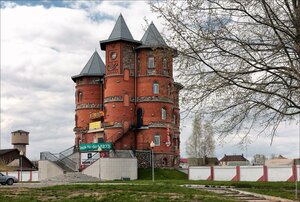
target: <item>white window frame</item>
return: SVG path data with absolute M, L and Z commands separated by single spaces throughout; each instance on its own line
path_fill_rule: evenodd
M 151 69 L 154 68 L 155 68 L 155 61 L 154 57 L 148 57 L 148 66 L 147 67 Z
M 159 83 L 155 82 L 153 84 L 153 94 L 159 94 Z
M 161 142 L 160 136 L 161 135 L 157 134 L 155 135 L 154 136 L 154 140 L 155 146 L 160 146 L 160 140 Z
M 161 108 L 161 116 L 162 120 L 166 120 L 167 116 L 167 112 L 166 108 Z

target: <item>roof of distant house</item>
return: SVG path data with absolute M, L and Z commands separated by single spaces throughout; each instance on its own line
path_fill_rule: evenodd
M 17 149 L 1 149 L 0 152 L 0 159 L 1 161 L 4 160 L 6 164 L 7 164 L 11 166 L 16 166 L 16 162 L 18 162 L 20 158 L 20 151 Z M 30 160 L 24 155 L 23 154 L 22 158 L 24 162 L 27 162 L 27 166 L 23 166 L 25 167 L 22 169 L 29 170 L 36 170 L 36 168 Z M 26 163 L 21 163 L 24 164 L 26 165 Z
M 188 159 L 186 158 L 180 158 L 180 163 L 188 163 Z
M 279 156 L 274 158 L 275 159 L 287 159 L 287 158 L 281 155 L 277 155 Z
M 226 155 L 225 153 L 224 157 L 219 161 L 226 161 L 224 162 L 235 161 L 249 161 L 242 155 L 244 154 L 240 155 Z
M 1 156 L 12 151 L 17 150 L 15 149 L 3 149 L 1 150 L 0 151 L 0 156 Z

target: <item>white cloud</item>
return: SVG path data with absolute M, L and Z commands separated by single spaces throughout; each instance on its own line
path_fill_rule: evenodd
M 1 148 L 10 148 L 10 133 L 15 130 L 22 129 L 30 132 L 30 144 L 28 148 L 28 155 L 35 159 L 39 157 L 39 152 L 48 150 L 58 152 L 74 144 L 74 134 L 72 130 L 74 126 L 74 84 L 70 77 L 79 74 L 96 47 L 99 51 L 99 41 L 107 39 L 119 14 L 122 13 L 135 39 L 139 40 L 142 36 L 144 31 L 141 25 L 145 24 L 144 16 L 152 20 L 156 18 L 145 2 L 130 2 L 124 5 L 106 1 L 97 4 L 93 2 L 85 2 L 85 5 L 80 5 L 75 0 L 70 7 L 52 7 L 46 8 L 40 5 L 33 6 L 27 5 L 20 5 L 13 3 L 1 3 L 1 113 Z M 100 55 L 104 59 L 104 52 L 100 50 Z M 101 16 L 102 20 L 92 18 Z
M 1 3 L 1 130 L 2 139 L 1 148 L 10 148 L 10 132 L 20 129 L 30 131 L 30 144 L 28 148 L 28 154 L 31 158 L 38 159 L 41 151 L 48 151 L 58 152 L 71 146 L 74 141 L 74 134 L 72 130 L 74 126 L 74 84 L 70 77 L 79 74 L 96 47 L 99 50 L 99 41 L 107 39 L 113 28 L 115 21 L 121 12 L 135 40 L 140 40 L 146 28 L 145 19 L 155 24 L 160 31 L 164 31 L 161 19 L 151 12 L 150 8 L 146 2 L 141 1 L 118 2 L 104 1 L 100 2 L 96 1 L 67 1 L 70 7 L 51 7 L 20 5 L 9 2 Z M 288 127 L 282 130 L 281 136 L 275 139 L 271 148 L 267 150 L 269 143 L 269 138 L 262 138 L 248 148 L 248 154 L 253 154 L 266 151 L 270 153 L 281 154 L 292 157 L 297 155 L 297 133 Z M 217 156 L 221 157 L 225 153 L 241 153 L 241 149 L 235 146 L 236 140 L 217 148 Z M 190 134 L 192 129 L 190 119 L 183 123 L 181 139 L 181 154 L 185 157 L 185 141 Z M 104 51 L 99 51 L 100 55 L 104 60 Z

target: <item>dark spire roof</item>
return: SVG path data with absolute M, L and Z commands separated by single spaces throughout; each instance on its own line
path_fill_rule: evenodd
M 143 48 L 160 47 L 168 47 L 166 43 L 161 35 L 153 23 L 152 21 L 151 23 L 143 36 L 141 40 L 142 41 L 142 45 L 136 48 Z
M 109 40 L 122 39 L 133 40 L 133 38 L 131 34 L 123 17 L 121 13 L 117 20 L 115 25 L 109 37 Z
M 99 55 L 97 51 L 95 49 L 95 51 L 87 63 L 84 67 L 80 74 L 72 77 L 72 81 L 73 79 L 74 83 L 76 79 L 80 77 L 87 76 L 101 76 L 105 75 L 105 65 Z
M 132 42 L 137 43 L 141 43 L 138 41 L 134 40 L 131 34 L 123 17 L 121 13 L 117 20 L 115 25 L 108 39 L 106 40 L 100 41 L 100 45 L 102 50 L 105 50 L 105 47 L 106 43 L 120 40 Z
M 11 132 L 12 133 L 29 133 L 29 132 L 22 130 L 19 130 Z

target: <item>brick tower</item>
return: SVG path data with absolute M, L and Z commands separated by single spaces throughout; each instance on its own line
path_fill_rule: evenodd
M 170 167 L 177 166 L 179 162 L 179 111 L 178 104 L 174 98 L 178 98 L 178 93 L 182 86 L 173 82 L 173 71 L 172 62 L 175 55 L 176 51 L 168 47 L 162 37 L 153 23 L 151 23 L 145 33 L 141 40 L 141 45 L 136 48 L 138 65 L 137 80 L 137 124 L 138 128 L 137 133 L 137 150 L 145 150 L 150 149 L 150 142 L 154 141 L 155 145 L 154 150 L 156 154 L 156 165 L 163 167 Z
M 112 142 L 115 150 L 134 150 L 140 165 L 149 165 L 149 161 L 145 160 L 145 156 L 149 157 L 150 143 L 154 140 L 155 164 L 158 167 L 175 167 L 179 165 L 179 155 L 180 135 L 179 126 L 180 122 L 179 103 L 179 91 L 184 87 L 180 84 L 173 81 L 173 59 L 176 55 L 176 50 L 169 48 L 153 23 L 151 23 L 140 41 L 134 40 L 126 24 L 122 15 L 120 15 L 108 39 L 100 42 L 101 50 L 104 50 L 106 54 L 106 65 L 104 65 L 97 52 L 94 53 L 80 74 L 71 78 L 76 84 L 76 126 L 74 130 L 76 137 L 76 146 L 80 143 Z M 95 130 L 91 125 L 93 123 L 98 123 L 102 126 Z M 99 117 L 94 115 L 100 113 Z M 137 156 L 140 151 L 140 157 Z
M 79 75 L 73 76 L 72 79 L 76 84 L 75 101 L 76 105 L 75 122 L 75 126 L 74 130 L 75 134 L 75 144 L 77 147 L 79 143 L 91 143 L 100 141 L 104 138 L 103 135 L 103 131 L 99 130 L 91 130 L 88 125 L 95 120 L 93 119 L 101 119 L 101 116 L 91 116 L 100 112 L 103 108 L 103 81 L 105 74 L 105 66 L 98 53 L 95 51 Z
M 100 41 L 101 49 L 106 51 L 106 72 L 104 94 L 104 110 L 105 118 L 104 116 L 105 128 L 105 138 L 106 142 L 113 142 L 115 149 L 135 149 L 135 143 L 134 126 L 136 121 L 135 116 L 135 85 L 136 87 L 135 78 L 135 52 L 134 50 L 140 43 L 134 40 L 126 24 L 122 15 L 120 15 L 108 39 L 103 41 Z

